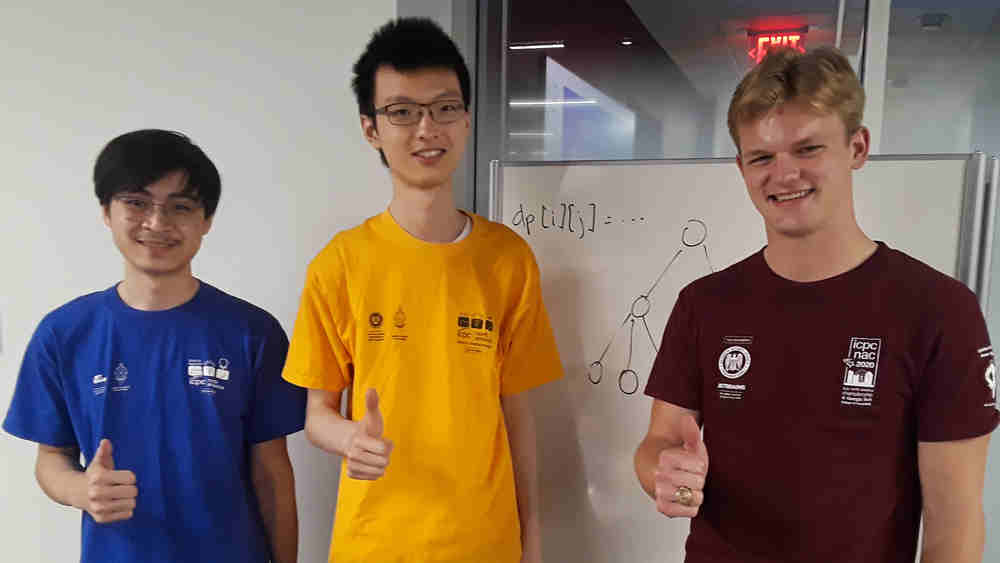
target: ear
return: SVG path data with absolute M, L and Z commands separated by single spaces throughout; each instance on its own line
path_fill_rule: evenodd
M 360 115 L 360 123 L 362 131 L 366 141 L 374 148 L 378 150 L 382 148 L 382 146 L 376 124 L 374 118 L 366 115 Z
M 870 145 L 870 132 L 865 126 L 861 126 L 851 137 L 849 141 L 849 145 L 852 153 L 852 169 L 856 170 L 862 168 L 866 161 L 869 155 Z
M 110 207 L 110 202 L 106 205 L 100 205 L 101 213 L 104 224 L 109 228 L 111 228 Z
M 206 218 L 203 224 L 201 231 L 201 236 L 204 237 L 210 230 L 212 226 L 214 217 L 214 213 L 213 216 Z

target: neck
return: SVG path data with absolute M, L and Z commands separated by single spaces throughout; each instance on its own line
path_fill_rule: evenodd
M 394 196 L 389 206 L 390 213 L 397 224 L 414 237 L 426 242 L 439 243 L 446 243 L 454 241 L 465 227 L 466 216 L 456 208 L 450 183 L 431 190 L 395 187 Z
M 820 233 L 800 238 L 793 238 L 768 232 L 768 245 L 764 252 L 764 258 L 769 267 L 779 276 L 796 282 L 812 282 L 827 279 L 844 273 L 858 266 L 875 252 L 877 246 L 855 223 L 852 229 L 838 232 L 836 236 L 824 236 Z
M 153 275 L 132 271 L 127 266 L 125 278 L 117 287 L 118 294 L 126 305 L 135 309 L 146 311 L 155 311 L 164 310 L 179 306 L 192 299 L 201 284 L 192 274 L 189 266 L 186 271 L 163 275 Z

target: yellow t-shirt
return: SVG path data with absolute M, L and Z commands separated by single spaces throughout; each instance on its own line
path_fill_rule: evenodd
M 472 214 L 472 232 L 463 240 L 448 244 L 425 243 L 405 232 L 386 211 L 357 227 L 337 234 L 310 264 L 283 376 L 299 386 L 337 391 L 354 384 L 352 411 L 357 419 L 364 417 L 366 389 L 377 389 L 385 424 L 384 436 L 395 444 L 385 476 L 373 482 L 350 479 L 342 469 L 330 556 L 331 563 L 437 562 L 516 563 L 522 553 L 513 469 L 499 396 L 515 394 L 562 376 L 562 368 L 540 290 L 539 271 L 529 246 L 509 228 Z

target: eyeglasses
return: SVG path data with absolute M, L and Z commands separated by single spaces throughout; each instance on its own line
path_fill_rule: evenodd
M 465 114 L 465 103 L 455 100 L 441 100 L 425 104 L 412 102 L 394 103 L 375 109 L 375 113 L 386 115 L 391 124 L 399 126 L 405 126 L 417 124 L 422 120 L 425 107 L 429 112 L 432 120 L 439 124 L 448 124 L 460 120 Z
M 112 198 L 122 204 L 127 219 L 131 221 L 140 221 L 152 215 L 159 206 L 162 210 L 164 217 L 179 223 L 189 221 L 197 217 L 197 211 L 203 207 L 195 201 L 187 198 L 179 199 L 172 199 L 165 203 L 154 202 L 151 198 L 134 195 L 123 195 Z

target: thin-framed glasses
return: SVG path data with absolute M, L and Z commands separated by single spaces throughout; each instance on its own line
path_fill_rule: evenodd
M 141 221 L 152 215 L 157 207 L 161 207 L 164 217 L 177 222 L 184 222 L 196 218 L 198 211 L 203 207 L 193 199 L 185 198 L 172 198 L 164 203 L 158 203 L 148 197 L 130 194 L 122 194 L 112 198 L 121 203 L 127 219 L 131 221 Z
M 380 108 L 375 108 L 375 114 L 385 114 L 391 124 L 399 126 L 413 125 L 419 123 L 423 117 L 425 109 L 429 112 L 432 120 L 439 124 L 448 124 L 460 120 L 465 114 L 465 104 L 457 100 L 440 100 L 425 104 L 412 102 L 404 102 L 389 104 Z

